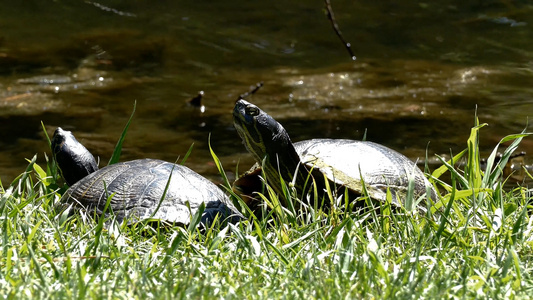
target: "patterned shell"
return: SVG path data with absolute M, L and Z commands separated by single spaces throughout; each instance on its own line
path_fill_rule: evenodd
M 309 168 L 317 169 L 327 176 L 329 180 L 339 185 L 343 185 L 357 192 L 361 192 L 363 181 L 370 196 L 378 201 L 386 201 L 387 187 L 391 191 L 393 203 L 398 205 L 400 201 L 406 197 L 410 177 L 414 179 L 414 191 L 415 197 L 426 194 L 426 187 L 430 188 L 430 196 L 433 200 L 437 200 L 437 193 L 416 164 L 403 155 L 387 147 L 371 142 L 340 139 L 314 139 L 294 143 L 295 148 L 301 159 Z
M 195 172 L 184 166 L 153 159 L 140 159 L 107 166 L 85 177 L 69 188 L 62 198 L 62 208 L 72 205 L 84 209 L 89 213 L 95 212 L 99 215 L 103 213 L 107 199 L 111 194 L 110 208 L 116 216 L 119 222 L 126 220 L 129 224 L 148 219 L 156 219 L 186 225 L 190 223 L 191 216 L 195 214 L 202 203 L 206 203 L 201 222 L 205 224 L 213 221 L 216 215 L 220 214 L 218 218 L 224 220 L 229 218 L 229 222 L 237 222 L 243 217 L 233 205 L 227 195 L 214 184 Z M 168 188 L 163 200 L 163 194 L 168 183 Z

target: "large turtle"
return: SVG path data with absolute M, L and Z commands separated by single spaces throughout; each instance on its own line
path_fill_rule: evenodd
M 342 139 L 313 139 L 292 143 L 288 134 L 281 124 L 254 104 L 241 99 L 236 102 L 233 112 L 234 125 L 245 146 L 257 162 L 249 171 L 235 181 L 233 188 L 251 208 L 256 209 L 260 201 L 254 194 L 262 189 L 262 182 L 260 176 L 266 177 L 266 181 L 279 196 L 284 206 L 288 204 L 283 195 L 281 179 L 289 186 L 294 186 L 300 199 L 306 199 L 305 194 L 310 191 L 310 183 L 314 181 L 321 196 L 325 195 L 326 177 L 336 198 L 342 196 L 347 189 L 352 200 L 363 194 L 363 182 L 370 198 L 383 202 L 387 199 L 387 189 L 392 195 L 392 204 L 398 207 L 407 197 L 410 177 L 414 179 L 414 198 L 425 196 L 428 190 L 430 199 L 437 200 L 437 193 L 421 171 L 413 162 L 403 155 L 382 145 L 371 142 Z M 326 197 L 320 197 L 319 201 L 323 201 Z M 310 197 L 311 203 L 315 200 Z M 423 211 L 424 207 L 418 207 Z
M 200 222 L 205 225 L 212 223 L 217 215 L 220 220 L 238 221 L 243 217 L 234 206 L 227 195 L 219 188 L 211 182 L 187 167 L 155 159 L 142 159 L 113 164 L 98 170 L 97 164 L 93 156 L 82 144 L 77 141 L 70 131 L 57 128 L 52 139 L 52 150 L 63 177 L 70 187 L 62 197 L 60 206 L 65 208 L 71 205 L 91 213 L 95 212 L 99 215 L 103 213 L 108 197 L 112 196 L 109 209 L 116 215 L 117 220 L 121 222 L 125 220 L 130 223 L 148 219 L 159 220 L 178 224 L 189 225 L 191 217 L 198 211 L 201 204 L 205 204 L 205 209 Z

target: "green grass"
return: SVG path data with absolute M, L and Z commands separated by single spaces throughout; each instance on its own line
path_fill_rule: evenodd
M 433 172 L 432 181 L 442 189 L 442 198 L 431 206 L 427 214 L 417 214 L 408 209 L 391 209 L 387 203 L 383 204 L 379 215 L 370 210 L 359 214 L 348 212 L 340 206 L 325 213 L 309 206 L 304 216 L 293 209 L 274 208 L 275 214 L 265 219 L 256 219 L 243 209 L 249 220 L 236 225 L 211 228 L 204 232 L 180 227 L 158 227 L 113 225 L 106 227 L 81 215 L 68 218 L 53 210 L 60 197 L 57 172 L 51 160 L 44 169 L 31 160 L 25 172 L 6 188 L 1 187 L 0 204 L 0 294 L 6 299 L 83 298 L 143 299 L 147 297 L 169 299 L 213 297 L 227 299 L 260 298 L 341 299 L 364 298 L 483 298 L 530 298 L 533 293 L 533 220 L 528 213 L 529 191 L 525 188 L 504 189 L 501 171 L 511 153 L 526 134 L 513 135 L 501 140 L 510 144 L 499 162 L 495 161 L 496 148 L 485 171 L 480 168 L 478 137 L 482 126 L 476 123 L 464 151 L 453 158 L 466 157 L 467 163 L 462 171 L 443 159 L 443 166 Z M 223 173 L 222 166 L 214 154 L 215 162 Z M 271 198 L 271 206 L 280 202 Z M 290 186 L 285 190 L 290 197 Z

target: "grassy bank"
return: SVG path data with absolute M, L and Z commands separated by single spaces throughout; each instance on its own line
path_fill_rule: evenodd
M 464 152 L 458 155 L 467 158 L 467 164 L 459 169 L 444 160 L 442 167 L 434 171 L 432 180 L 441 190 L 442 198 L 423 215 L 403 209 L 393 211 L 385 202 L 378 216 L 371 210 L 364 213 L 348 213 L 340 207 L 325 213 L 311 209 L 304 217 L 292 210 L 279 210 L 278 214 L 262 221 L 248 215 L 248 220 L 237 225 L 211 228 L 203 233 L 191 228 L 173 227 L 104 225 L 103 219 L 96 223 L 81 216 L 68 218 L 55 212 L 53 208 L 61 193 L 56 182 L 58 175 L 51 162 L 46 166 L 39 166 L 31 160 L 26 171 L 9 186 L 3 187 L 0 202 L 0 294 L 9 299 L 40 298 L 104 298 L 123 299 L 166 298 L 170 299 L 211 297 L 226 298 L 334 298 L 529 298 L 533 293 L 533 220 L 527 212 L 528 190 L 524 188 L 503 189 L 502 169 L 524 135 L 506 137 L 507 147 L 501 160 L 496 159 L 496 151 L 489 157 L 486 171 L 480 168 L 478 137 L 481 126 L 474 126 Z

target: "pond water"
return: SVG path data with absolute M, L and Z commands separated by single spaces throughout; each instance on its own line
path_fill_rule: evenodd
M 186 165 L 215 181 L 220 180 L 209 152 L 208 140 L 231 177 L 249 167 L 253 163 L 233 128 L 231 113 L 236 98 L 260 81 L 265 85 L 247 99 L 261 107 L 284 125 L 294 141 L 317 137 L 363 139 L 384 144 L 405 154 L 413 160 L 424 159 L 426 155 L 457 153 L 464 149 L 476 115 L 489 126 L 481 130 L 482 153 L 488 154 L 502 137 L 523 131 L 533 110 L 533 7 L 529 1 L 446 1 L 430 2 L 408 1 L 331 1 L 336 20 L 345 38 L 351 43 L 357 59 L 353 62 L 332 29 L 321 1 L 285 1 L 277 3 L 250 1 L 37 1 L 13 1 L 0 10 L 0 65 L 0 178 L 5 187 L 28 166 L 26 159 L 37 155 L 41 164 L 45 153 L 50 154 L 41 125 L 42 121 L 50 135 L 57 126 L 70 130 L 100 159 L 100 166 L 105 165 L 136 103 L 136 110 L 124 146 L 122 160 L 150 157 L 173 161 L 186 154 L 190 146 L 195 145 Z M 186 103 L 203 90 L 204 113 Z M 532 139 L 525 139 L 519 150 L 526 151 L 526 161 L 533 152 Z

